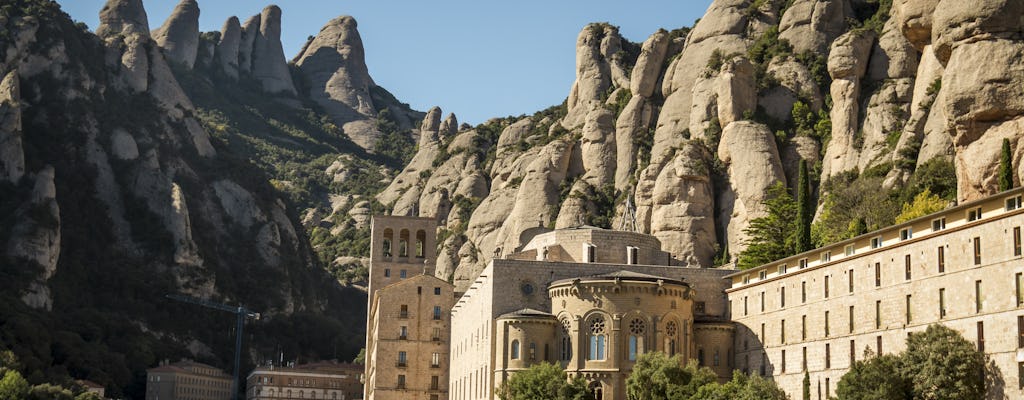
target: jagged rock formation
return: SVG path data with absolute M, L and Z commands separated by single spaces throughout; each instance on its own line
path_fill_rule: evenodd
M 231 16 L 225 23 L 221 31 L 221 40 L 217 46 L 218 61 L 221 68 L 227 76 L 233 79 L 237 79 L 239 75 L 239 50 L 241 43 L 241 26 L 237 17 Z
M 155 357 L 182 357 L 195 339 L 209 341 L 212 324 L 200 315 L 189 331 L 177 329 L 165 319 L 180 312 L 167 305 L 163 295 L 178 292 L 254 307 L 278 323 L 288 324 L 294 313 L 303 313 L 316 324 L 362 325 L 360 293 L 342 289 L 318 264 L 309 243 L 293 220 L 294 209 L 252 164 L 207 132 L 208 127 L 166 60 L 193 68 L 198 76 L 214 68 L 237 67 L 241 31 L 236 20 L 228 25 L 216 52 L 209 38 L 198 37 L 196 1 L 184 0 L 164 26 L 151 37 L 144 9 L 140 0 L 109 0 L 102 10 L 95 36 L 73 23 L 54 1 L 22 0 L 0 12 L 0 73 L 0 224 L 10 229 L 0 229 L 0 272 L 3 278 L 5 316 L 20 318 L 26 306 L 52 311 L 34 316 L 26 332 L 39 332 L 44 324 L 56 330 L 39 343 L 67 348 L 74 358 L 86 350 L 109 366 L 83 365 L 112 388 L 134 387 L 133 376 L 115 371 L 139 370 L 156 363 Z M 254 74 L 270 92 L 295 94 L 279 40 L 279 9 L 267 8 L 253 45 Z M 56 321 L 74 321 L 87 309 L 97 337 L 86 344 Z M 115 330 L 120 342 L 164 344 L 148 355 L 125 357 L 125 347 L 105 343 Z M 44 358 L 43 367 L 67 371 L 65 361 Z M 354 355 L 357 343 L 342 339 L 338 345 Z M 5 329 L 5 340 L 28 340 Z M 219 348 L 221 344 L 212 341 L 200 347 Z M 74 337 L 81 346 L 68 343 L 64 337 Z
M 287 64 L 280 38 L 281 30 L 281 11 L 279 7 L 271 5 L 267 7 L 261 12 L 259 30 L 255 35 L 251 54 L 252 62 L 252 74 L 263 86 L 264 90 L 270 93 L 282 93 L 295 95 L 296 91 Z
M 894 190 L 912 180 L 918 167 L 955 160 L 960 201 L 993 193 L 1001 139 L 1010 138 L 1016 169 L 1022 156 L 1019 137 L 1022 65 L 1019 61 L 1022 7 L 1018 3 L 994 0 L 977 4 L 930 0 L 899 0 L 889 9 L 853 1 L 782 1 L 716 0 L 690 32 L 656 32 L 642 44 L 631 43 L 606 24 L 589 24 L 577 37 L 576 76 L 563 110 L 545 111 L 528 118 L 491 121 L 473 130 L 460 132 L 454 140 L 501 128 L 493 149 L 477 149 L 482 166 L 443 141 L 439 148 L 420 149 L 416 167 L 403 174 L 377 199 L 394 202 L 396 214 L 418 209 L 420 215 L 436 215 L 449 233 L 439 252 L 439 275 L 465 286 L 490 259 L 508 253 L 540 231 L 592 223 L 615 228 L 635 229 L 655 235 L 682 265 L 710 267 L 716 258 L 735 260 L 747 245 L 746 227 L 763 214 L 766 189 L 777 182 L 794 188 L 801 159 L 821 174 L 812 190 L 826 190 L 829 179 L 847 179 L 867 171 L 885 177 L 883 190 Z M 474 202 L 457 201 L 453 194 L 459 180 L 481 181 Z M 830 194 L 824 191 L 811 196 L 822 201 Z M 981 71 L 972 66 L 1001 65 Z M 431 170 L 424 160 L 435 160 Z
M 0 179 L 12 183 L 19 182 L 25 171 L 25 163 L 22 145 L 21 99 L 19 80 L 16 71 L 10 71 L 0 82 Z
M 160 47 L 164 49 L 168 59 L 191 69 L 195 64 L 198 52 L 199 42 L 199 25 L 200 9 L 196 0 L 182 0 L 175 8 L 162 27 L 153 32 L 153 38 Z

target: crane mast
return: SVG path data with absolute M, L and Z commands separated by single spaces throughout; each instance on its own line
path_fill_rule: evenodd
M 236 334 L 232 388 L 231 392 L 233 400 L 238 400 L 240 360 L 244 323 L 246 319 L 251 318 L 254 320 L 260 320 L 260 313 L 247 309 L 242 306 L 232 306 L 180 294 L 171 294 L 166 296 L 167 298 L 186 303 L 235 314 L 237 319 Z

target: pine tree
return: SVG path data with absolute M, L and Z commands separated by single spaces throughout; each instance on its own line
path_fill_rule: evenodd
M 1013 175 L 1011 149 L 1009 139 L 1003 138 L 1002 145 L 999 174 L 999 190 L 1003 191 L 1011 189 L 1013 185 L 1012 183 Z
M 799 172 L 796 197 L 797 205 L 797 217 L 796 226 L 797 232 L 795 253 L 800 253 L 812 249 L 811 236 L 811 221 L 813 213 L 813 208 L 810 197 L 810 184 L 809 180 L 806 160 L 800 160 L 799 167 Z

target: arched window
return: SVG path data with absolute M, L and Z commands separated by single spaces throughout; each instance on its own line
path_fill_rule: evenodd
M 417 258 L 425 258 L 425 249 L 426 233 L 422 230 L 418 230 L 416 236 L 416 250 L 415 248 Z
M 562 332 L 560 347 L 560 359 L 563 361 L 570 361 L 572 358 L 572 339 L 570 335 L 570 321 L 564 318 L 561 322 L 562 328 Z
M 676 343 L 678 331 L 678 327 L 675 321 L 669 321 L 666 325 L 665 351 L 670 357 L 676 354 Z
M 382 247 L 382 257 L 392 257 L 393 245 L 392 247 L 393 239 L 393 231 L 390 229 L 385 229 L 383 236 Z
M 404 229 L 400 232 L 399 243 L 398 253 L 399 251 L 399 257 L 408 257 L 409 231 Z
M 513 340 L 511 344 L 511 359 L 515 360 L 520 358 L 520 344 L 518 340 Z
M 646 332 L 646 322 L 640 318 L 634 318 L 629 325 L 628 350 L 628 360 L 633 361 L 637 360 L 637 355 L 644 352 L 644 336 Z
M 603 316 L 595 316 L 590 321 L 589 326 L 590 330 L 589 351 L 589 355 L 588 360 L 604 360 L 605 356 L 606 338 L 607 338 L 606 331 L 605 320 Z
M 590 384 L 590 388 L 593 395 L 593 398 L 599 400 L 603 400 L 603 387 L 600 381 L 595 381 Z

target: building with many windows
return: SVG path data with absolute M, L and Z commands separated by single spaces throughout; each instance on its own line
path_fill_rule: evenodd
M 372 243 L 370 275 L 365 376 L 365 398 L 369 400 L 399 399 L 404 400 L 448 400 L 450 311 L 455 299 L 453 285 L 434 276 L 436 240 L 436 221 L 426 218 L 375 216 L 371 224 Z
M 319 362 L 287 367 L 264 366 L 255 368 L 246 378 L 246 400 L 281 400 L 304 399 L 349 400 L 362 398 L 363 387 L 361 381 L 364 366 L 352 364 L 332 362 Z
M 226 400 L 231 399 L 232 377 L 216 367 L 186 360 L 175 363 L 164 363 L 156 368 L 147 369 L 146 400 Z
M 395 270 L 413 270 L 411 263 L 393 259 L 391 240 L 413 236 L 375 228 L 371 254 L 389 254 L 385 259 L 371 264 L 371 276 L 392 280 L 372 297 L 369 347 L 377 354 L 376 367 L 368 366 L 368 379 L 376 379 L 380 388 L 405 387 L 412 398 L 466 400 L 495 399 L 495 390 L 515 372 L 544 361 L 560 364 L 571 375 L 584 377 L 600 400 L 625 398 L 624 383 L 638 354 L 651 350 L 679 355 L 713 369 L 725 381 L 735 369 L 772 378 L 793 398 L 800 398 L 804 371 L 810 372 L 813 399 L 828 399 L 841 377 L 866 350 L 876 354 L 902 351 L 907 335 L 937 322 L 959 331 L 988 355 L 1001 372 L 1004 387 L 998 388 L 1010 398 L 1024 398 L 1024 261 L 1022 257 L 1023 189 L 1018 189 L 747 270 L 688 268 L 662 251 L 659 240 L 649 235 L 587 227 L 531 232 L 510 255 L 492 260 L 449 308 L 440 298 L 427 300 L 430 286 L 450 290 L 425 267 L 426 275 L 394 277 Z M 395 336 L 408 336 L 437 313 L 416 300 L 440 308 L 441 319 L 450 317 L 450 325 L 440 322 L 440 361 L 421 360 L 436 352 L 429 347 L 405 351 Z M 410 373 L 399 368 L 417 362 L 438 364 L 439 388 L 447 375 L 447 386 L 435 395 L 410 388 Z M 391 225 L 401 225 L 405 218 L 386 217 Z M 427 235 L 427 252 L 435 247 L 432 235 Z M 433 220 L 412 218 L 410 224 Z
M 957 330 L 988 356 L 1002 374 L 1003 392 L 1009 398 L 1024 398 L 1024 263 L 1021 239 L 1024 211 L 1021 206 L 1021 188 L 957 207 L 728 276 L 731 287 L 726 291 L 731 305 L 731 318 L 736 327 L 736 367 L 746 372 L 770 376 L 793 398 L 801 396 L 804 371 L 810 372 L 813 399 L 826 399 L 834 395 L 839 378 L 868 350 L 875 354 L 901 352 L 908 333 L 923 331 L 929 324 L 941 324 Z

